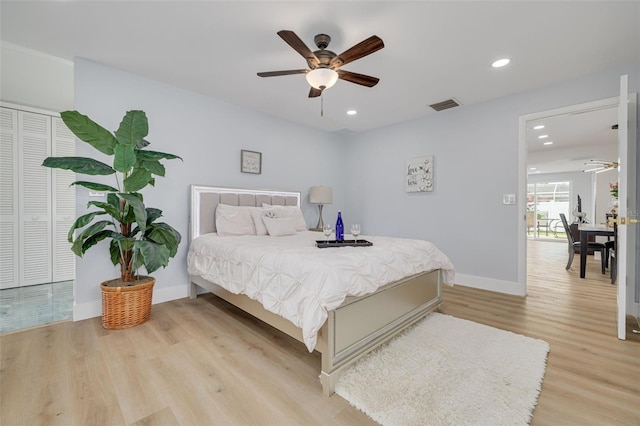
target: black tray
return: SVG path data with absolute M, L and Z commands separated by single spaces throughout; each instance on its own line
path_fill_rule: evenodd
M 359 247 L 363 247 L 372 246 L 372 242 L 365 240 L 357 239 L 359 240 L 345 240 L 341 241 L 331 240 L 316 240 L 316 246 L 319 248 L 342 247 L 349 246 Z

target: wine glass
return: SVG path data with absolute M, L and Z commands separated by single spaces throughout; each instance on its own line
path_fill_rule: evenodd
M 351 227 L 351 233 L 354 237 L 355 242 L 357 242 L 357 238 L 360 234 L 360 225 L 358 224 L 352 224 Z
M 326 238 L 327 243 L 328 241 L 329 236 L 332 234 L 332 226 L 329 224 L 324 224 L 323 227 L 323 232 Z

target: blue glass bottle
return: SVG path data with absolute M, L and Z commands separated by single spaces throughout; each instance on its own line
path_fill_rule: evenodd
M 339 210 L 336 224 L 335 229 L 336 241 L 344 241 L 344 227 L 342 218 L 341 213 L 341 211 Z

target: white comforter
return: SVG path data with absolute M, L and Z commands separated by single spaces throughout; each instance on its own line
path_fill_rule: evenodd
M 381 286 L 413 274 L 442 268 L 444 283 L 453 284 L 454 272 L 450 259 L 430 242 L 419 240 L 367 236 L 363 238 L 372 242 L 373 246 L 367 247 L 317 248 L 314 241 L 323 239 L 323 234 L 306 230 L 295 235 L 282 237 L 258 236 L 220 237 L 216 234 L 205 234 L 192 241 L 188 255 L 188 274 L 199 276 L 218 285 L 235 294 L 243 294 L 262 303 L 266 309 L 287 319 L 302 329 L 304 341 L 310 353 L 315 348 L 318 332 L 327 318 L 327 312 L 341 305 L 347 296 L 359 296 L 374 292 Z

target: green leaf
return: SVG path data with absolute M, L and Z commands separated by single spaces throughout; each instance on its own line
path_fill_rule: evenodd
M 140 166 L 146 169 L 152 173 L 153 174 L 160 176 L 165 176 L 165 167 L 158 161 L 156 161 L 146 160 L 142 161 Z
M 152 224 L 155 220 L 161 217 L 162 217 L 162 210 L 155 208 L 146 208 L 147 214 L 147 225 L 148 225 Z
M 134 249 L 134 255 L 133 259 L 132 270 L 136 271 L 141 267 L 144 265 L 144 257 L 138 252 L 140 251 L 136 249 L 135 251 Z
M 95 216 L 105 214 L 104 212 L 92 212 L 78 217 L 71 227 L 68 233 L 68 241 L 72 243 L 73 235 L 75 230 L 83 227 L 90 223 L 95 217 Z
M 171 154 L 154 151 L 144 150 L 138 150 L 137 153 L 138 158 L 145 160 L 150 160 L 173 159 L 178 159 L 182 160 L 182 158 L 178 156 Z
M 99 201 L 90 201 L 87 203 L 87 207 L 94 206 L 101 209 L 112 217 L 119 222 L 122 216 L 122 213 L 119 207 L 115 207 L 108 203 L 103 202 Z
M 150 143 L 150 142 L 144 139 L 142 139 L 136 146 L 136 150 L 139 150 L 151 144 Z
M 128 192 L 136 192 L 145 187 L 152 179 L 151 171 L 150 173 L 147 169 L 137 168 L 123 181 L 124 185 L 124 190 Z
M 170 257 L 174 257 L 177 252 L 179 241 L 176 237 L 177 232 L 172 228 L 168 225 L 164 223 L 160 223 L 153 226 L 152 230 L 146 234 L 147 238 L 159 244 L 165 245 L 169 249 L 170 253 Z
M 69 129 L 81 140 L 88 143 L 101 152 L 108 155 L 113 155 L 113 150 L 117 142 L 113 134 L 96 123 L 86 116 L 81 114 L 77 111 L 65 111 L 61 113 L 61 118 Z
M 134 194 L 119 193 L 118 195 L 126 201 L 128 206 L 133 209 L 137 224 L 140 230 L 143 235 L 146 229 L 146 222 L 147 216 L 146 212 L 145 207 L 142 201 Z
M 106 164 L 90 158 L 82 157 L 47 157 L 44 161 L 42 165 L 46 167 L 63 169 L 66 170 L 70 170 L 76 173 L 91 175 L 109 175 L 115 173 L 114 169 Z
M 84 253 L 82 249 L 82 246 L 84 241 L 82 239 L 78 238 L 73 243 L 71 247 L 72 252 L 78 257 L 82 257 Z
M 87 245 L 87 241 L 90 239 L 94 240 L 96 235 L 101 234 L 105 227 L 113 224 L 109 221 L 99 221 L 94 223 L 83 231 L 76 239 L 73 243 L 71 249 L 77 256 L 82 257 L 86 250 L 99 241 L 95 241 L 93 244 Z
M 152 273 L 161 267 L 167 267 L 170 253 L 168 248 L 162 245 L 149 241 L 145 241 L 137 240 L 135 244 L 144 260 L 143 263 L 148 273 Z
M 77 239 L 81 239 L 84 240 L 92 235 L 101 231 L 107 227 L 114 224 L 110 221 L 102 220 L 104 221 L 98 221 L 94 223 L 88 227 L 79 235 Z
M 114 160 L 114 169 L 120 172 L 125 173 L 129 172 L 136 162 L 136 155 L 133 146 L 117 144 L 114 150 L 115 157 Z
M 82 246 L 82 251 L 83 253 L 96 244 L 101 241 L 107 238 L 112 238 L 118 234 L 113 231 L 109 230 L 104 230 L 92 235 L 88 238 L 87 238 Z
M 131 146 L 132 148 L 139 144 L 148 133 L 148 123 L 146 115 L 144 111 L 137 110 L 133 110 L 127 112 L 123 118 L 118 129 L 115 133 L 116 137 L 120 144 Z
M 70 184 L 71 187 L 73 185 L 82 186 L 91 190 L 98 191 L 114 192 L 118 192 L 118 190 L 108 185 L 98 183 L 82 181 L 76 181 Z
M 113 265 L 117 265 L 119 263 L 120 257 L 120 251 L 119 246 L 114 238 L 110 243 L 109 248 L 110 258 L 112 262 Z

